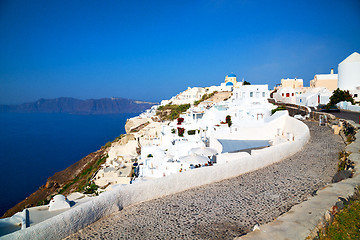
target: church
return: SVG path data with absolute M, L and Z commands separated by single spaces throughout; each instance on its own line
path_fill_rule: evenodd
M 243 85 L 243 82 L 238 82 L 236 79 L 236 75 L 234 73 L 230 73 L 232 74 L 229 74 L 225 76 L 225 80 L 223 84 L 222 82 L 221 85 L 223 88 L 224 86 L 228 87 L 232 87 L 237 88 Z

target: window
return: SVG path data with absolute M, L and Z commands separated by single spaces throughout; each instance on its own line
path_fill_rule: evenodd
M 286 97 L 290 97 L 290 93 L 286 93 Z
M 253 92 L 250 92 L 250 97 L 253 97 Z
M 294 93 L 292 93 L 292 96 L 294 96 Z
M 284 97 L 284 93 L 282 93 L 282 97 Z
M 262 97 L 265 97 L 265 92 L 262 92 Z
M 357 98 L 358 96 L 358 94 L 354 94 L 354 98 Z

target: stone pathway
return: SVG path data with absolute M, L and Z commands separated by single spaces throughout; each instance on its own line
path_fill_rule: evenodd
M 238 177 L 185 191 L 177 194 L 133 205 L 102 219 L 70 236 L 66 239 L 220 239 L 232 239 L 251 231 L 253 226 L 258 223 L 263 224 L 272 221 L 279 216 L 289 210 L 292 206 L 301 202 L 331 181 L 332 176 L 336 173 L 338 154 L 345 146 L 340 137 L 331 133 L 331 129 L 327 127 L 319 127 L 316 122 L 306 122 L 310 129 L 311 139 L 302 151 L 285 160 L 254 172 L 248 173 Z

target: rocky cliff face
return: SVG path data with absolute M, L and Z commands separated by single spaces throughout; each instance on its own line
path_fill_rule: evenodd
M 86 184 L 88 178 L 91 176 L 96 169 L 95 167 L 100 164 L 99 160 L 101 160 L 106 154 L 106 148 L 101 148 L 101 149 L 88 155 L 64 170 L 56 173 L 51 177 L 49 177 L 45 185 L 41 186 L 40 188 L 25 199 L 7 211 L 1 218 L 9 217 L 16 213 L 21 211 L 26 208 L 37 206 L 41 202 L 48 199 L 51 195 L 55 195 L 60 192 L 65 195 L 68 195 L 69 193 L 77 191 L 80 185 Z M 76 177 L 77 181 L 72 180 Z M 65 190 L 64 186 L 68 186 Z
M 19 105 L 0 105 L 0 112 L 27 112 L 34 113 L 38 112 L 47 113 L 59 113 L 82 114 L 106 114 L 129 113 L 136 113 L 141 112 L 147 109 L 156 104 L 157 103 L 138 101 L 122 98 L 111 98 L 95 99 L 83 100 L 72 98 L 64 98 L 48 99 L 39 99 L 38 101 L 30 103 L 26 103 Z

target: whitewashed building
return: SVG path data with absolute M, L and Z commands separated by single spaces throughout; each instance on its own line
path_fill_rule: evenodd
M 299 105 L 313 107 L 317 106 L 320 104 L 324 105 L 328 103 L 330 101 L 330 97 L 333 93 L 326 88 L 324 87 L 321 88 L 312 88 L 308 89 L 305 93 L 296 96 L 296 104 Z
M 349 90 L 353 97 L 356 102 L 360 102 L 360 54 L 356 52 L 355 52 L 349 56 L 338 65 L 338 76 L 339 74 L 338 87 L 342 90 Z

